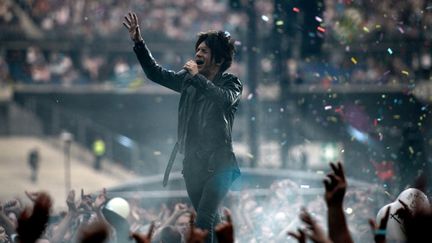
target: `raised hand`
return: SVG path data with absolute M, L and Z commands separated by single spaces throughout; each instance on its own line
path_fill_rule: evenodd
M 136 232 L 134 233 L 132 233 L 131 237 L 138 243 L 151 243 L 151 239 L 154 232 L 154 226 L 155 228 L 154 222 L 152 222 L 149 229 L 148 233 L 146 235 L 144 234 L 140 234 Z
M 298 232 L 293 232 L 291 231 L 287 233 L 290 236 L 296 239 L 300 243 L 306 243 L 306 235 L 304 231 L 305 230 L 303 230 L 299 228 L 298 227 Z
M 230 243 L 234 243 L 234 230 L 231 217 L 231 213 L 226 207 L 224 210 L 224 213 L 227 219 L 227 221 L 219 224 L 215 227 L 215 232 L 219 242 Z
M 99 210 L 103 204 L 107 201 L 107 195 L 106 188 L 103 188 L 102 190 L 96 198 L 93 205 L 93 209 L 95 210 Z
M 347 185 L 342 164 L 339 161 L 337 164 L 331 163 L 329 164 L 333 171 L 329 173 L 324 181 L 325 189 L 325 200 L 328 206 L 342 206 L 343 201 L 346 191 Z
M 386 241 L 386 230 L 391 208 L 390 205 L 386 210 L 385 215 L 382 219 L 378 226 L 376 223 L 374 219 L 369 219 L 369 224 L 373 233 L 374 233 L 374 239 L 375 243 L 385 243 Z
M 75 191 L 73 190 L 71 190 L 68 195 L 67 198 L 66 203 L 68 207 L 69 212 L 73 213 L 77 213 L 77 208 L 75 202 Z
M 306 237 L 310 238 L 313 242 L 318 243 L 331 243 L 331 241 L 326 235 L 324 231 L 320 225 L 318 223 L 309 213 L 305 208 L 302 208 L 302 210 L 300 214 L 300 218 L 306 225 L 307 231 L 303 232 L 308 236 Z
M 81 191 L 81 200 L 80 200 L 78 208 L 79 208 L 81 213 L 88 212 L 93 210 L 93 200 L 90 194 L 84 194 L 84 190 L 82 188 Z
M 342 165 L 339 161 L 337 164 L 331 163 L 330 164 L 332 171 L 331 173 L 327 174 L 327 176 L 324 180 L 325 192 L 324 197 L 327 205 L 328 211 L 327 217 L 328 225 L 329 236 L 331 240 L 335 243 L 352 243 L 353 241 L 349 231 L 346 219 L 344 214 L 343 207 L 343 201 L 347 187 L 347 183 L 345 177 L 344 170 Z
M 123 23 L 123 24 L 128 30 L 131 40 L 135 42 L 139 42 L 143 40 L 143 39 L 140 32 L 139 26 L 139 22 L 136 14 L 132 12 L 129 12 L 128 15 L 124 16 L 125 20 Z
M 195 214 L 193 213 L 192 212 L 190 219 L 190 229 L 188 237 L 186 242 L 189 243 L 204 243 L 206 238 L 208 234 L 208 230 L 202 230 L 198 228 L 195 228 L 194 223 L 195 218 Z

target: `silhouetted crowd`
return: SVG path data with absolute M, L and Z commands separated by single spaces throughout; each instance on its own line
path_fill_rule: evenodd
M 250 194 L 244 193 L 239 197 L 239 202 L 232 204 L 231 209 L 223 208 L 224 216 L 215 228 L 218 243 L 240 242 L 287 242 L 292 239 L 302 243 L 308 240 L 321 243 L 338 242 L 345 243 L 358 242 L 430 242 L 428 229 L 432 222 L 432 212 L 428 197 L 423 193 L 421 183 L 417 188 L 409 188 L 405 190 L 389 204 L 372 206 L 377 202 L 371 192 L 363 193 L 349 188 L 345 176 L 344 168 L 341 163 L 330 163 L 331 170 L 323 179 L 324 189 L 324 197 L 308 200 L 302 200 L 298 197 L 299 187 L 292 181 L 286 180 L 274 184 L 269 188 L 276 196 L 269 200 L 267 205 L 263 205 Z M 204 242 L 207 232 L 195 227 L 194 222 L 195 214 L 192 208 L 186 204 L 178 203 L 170 207 L 163 205 L 159 208 L 143 208 L 137 199 L 126 200 L 120 197 L 110 197 L 104 188 L 98 195 L 86 194 L 82 191 L 77 201 L 74 189 L 70 192 L 66 200 L 67 212 L 53 212 L 51 196 L 44 192 L 24 192 L 33 204 L 25 206 L 20 198 L 2 202 L 0 210 L 0 242 L 134 242 Z M 361 225 L 353 222 L 350 218 L 355 213 L 358 220 L 363 221 Z M 271 210 L 279 212 L 272 216 Z

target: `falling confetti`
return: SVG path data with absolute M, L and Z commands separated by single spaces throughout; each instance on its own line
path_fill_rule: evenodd
M 281 26 L 285 23 L 281 20 L 277 20 L 276 23 L 277 26 Z
M 295 8 L 294 6 L 293 11 L 299 13 L 300 11 L 300 9 L 296 7 Z
M 414 154 L 415 151 L 414 150 L 410 145 L 409 148 L 409 152 L 412 154 Z
M 399 26 L 398 29 L 401 34 L 404 34 L 404 29 L 403 31 L 402 27 Z
M 409 72 L 404 70 L 401 72 L 401 73 L 407 76 L 409 76 Z
M 320 26 L 319 27 L 318 25 L 317 30 L 323 33 L 326 31 L 325 28 L 324 28 Z
M 363 27 L 363 31 L 369 33 L 370 32 L 368 28 L 365 26 Z
M 392 49 L 390 48 L 387 49 L 387 50 L 390 55 L 394 54 L 393 53 Z
M 329 106 L 325 106 L 324 109 L 327 110 L 333 109 L 332 108 L 332 106 L 328 105 Z
M 322 18 L 318 17 L 320 16 L 315 16 L 315 20 L 321 23 L 322 22 Z
M 353 57 L 351 57 L 351 61 L 355 64 L 357 64 L 357 60 Z
M 250 93 L 247 98 L 249 100 L 251 100 L 253 97 L 254 96 L 253 93 Z
M 263 21 L 268 22 L 269 20 L 269 19 L 266 15 L 262 15 L 261 18 Z

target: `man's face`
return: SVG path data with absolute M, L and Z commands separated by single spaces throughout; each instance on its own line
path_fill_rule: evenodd
M 210 48 L 206 45 L 204 41 L 199 44 L 199 45 L 196 50 L 195 59 L 197 63 L 199 73 L 205 76 L 208 74 L 215 72 L 213 71 L 218 71 L 219 66 L 212 59 L 212 54 Z

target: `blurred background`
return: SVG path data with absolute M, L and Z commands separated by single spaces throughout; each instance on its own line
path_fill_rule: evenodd
M 322 179 L 328 171 L 328 161 L 343 161 L 349 180 L 353 206 L 346 207 L 353 219 L 365 213 L 373 217 L 384 202 L 392 201 L 408 185 L 412 186 L 419 175 L 431 176 L 432 146 L 430 107 L 432 100 L 431 72 L 432 4 L 425 0 L 392 1 L 388 0 L 174 0 L 73 0 L 0 0 L 0 129 L 1 197 L 9 197 L 27 190 L 48 190 L 62 206 L 68 190 L 85 188 L 90 193 L 105 187 L 114 195 L 142 199 L 144 204 L 187 200 L 181 175 L 181 158 L 177 158 L 172 179 L 167 188 L 161 186 L 162 174 L 176 140 L 178 95 L 146 79 L 136 59 L 127 30 L 122 26 L 123 16 L 129 11 L 137 12 L 143 37 L 159 64 L 169 69 L 180 70 L 185 62 L 194 55 L 194 44 L 198 32 L 212 29 L 228 31 L 236 41 L 237 52 L 234 63 L 228 71 L 237 75 L 244 83 L 244 92 L 233 130 L 234 148 L 244 175 L 234 184 L 234 192 L 226 201 L 241 201 L 255 210 L 257 222 L 270 215 L 270 219 L 288 220 L 288 214 L 293 206 L 322 200 Z M 278 198 L 294 198 L 287 204 L 275 206 Z M 265 228 L 261 232 L 268 237 L 272 231 Z

